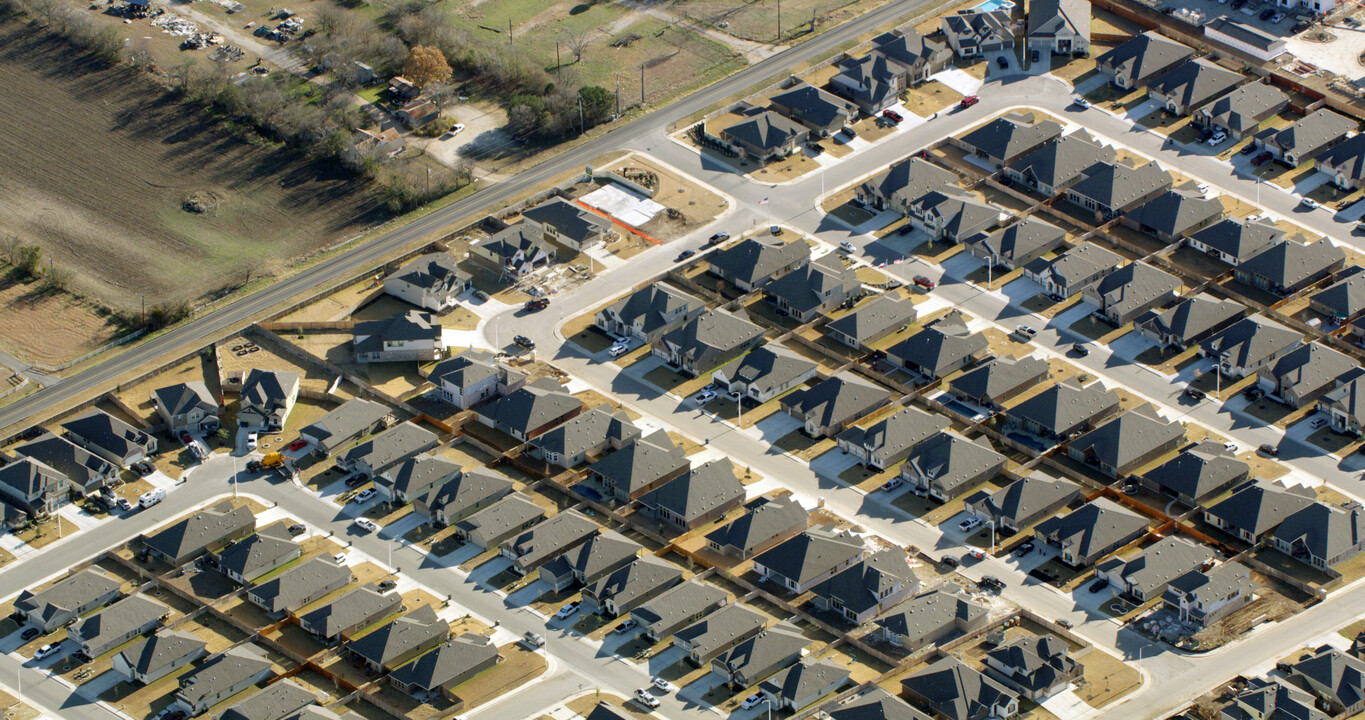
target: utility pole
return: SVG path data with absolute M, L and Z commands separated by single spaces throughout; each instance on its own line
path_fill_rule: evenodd
M 616 103 L 616 108 L 615 115 L 619 118 L 621 112 L 620 101 L 620 80 L 619 75 L 614 76 L 616 87 L 615 97 Z
M 578 106 L 580 118 L 580 135 L 585 132 L 585 128 L 583 104 L 581 93 L 578 97 Z
M 512 20 L 510 17 L 508 20 L 508 31 L 509 47 L 513 41 L 513 25 Z
M 643 105 L 645 102 L 645 67 L 644 63 L 641 63 L 640 68 L 641 96 L 641 104 Z
M 776 15 L 777 23 L 777 34 L 775 39 L 775 43 L 781 42 L 781 0 L 777 0 L 777 11 Z
M 560 43 L 557 39 L 555 43 L 556 47 L 556 66 L 555 70 L 557 75 L 559 74 L 560 68 L 562 64 L 560 56 Z

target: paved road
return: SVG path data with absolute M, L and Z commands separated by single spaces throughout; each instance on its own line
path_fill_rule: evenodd
M 586 163 L 604 152 L 637 145 L 649 146 L 649 138 L 660 137 L 669 125 L 747 88 L 776 73 L 827 54 L 870 30 L 913 12 L 926 4 L 928 0 L 898 0 L 755 64 L 738 73 L 542 163 L 514 177 L 481 190 L 467 198 L 320 263 L 260 291 L 219 308 L 14 403 L 0 410 L 0 428 L 7 428 L 45 410 L 64 408 L 111 383 L 119 376 L 149 365 L 164 353 L 183 346 L 211 342 L 232 329 L 242 327 L 253 316 L 300 293 L 334 279 L 375 264 L 381 258 L 484 207 L 521 198 L 533 187 Z

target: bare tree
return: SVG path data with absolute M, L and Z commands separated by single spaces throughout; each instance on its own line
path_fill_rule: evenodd
M 586 30 L 580 33 L 567 33 L 564 41 L 566 46 L 574 56 L 574 63 L 581 62 L 583 55 L 589 44 L 591 30 Z

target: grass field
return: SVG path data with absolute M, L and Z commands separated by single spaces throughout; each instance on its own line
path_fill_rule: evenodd
M 9 129 L 0 141 L 4 193 L 0 197 L 0 223 L 23 241 L 41 245 L 46 258 L 71 272 L 71 289 L 117 308 L 136 310 L 144 297 L 148 307 L 165 301 L 188 301 L 247 280 L 283 270 L 288 260 L 360 231 L 380 217 L 381 205 L 364 183 L 300 160 L 272 143 L 251 144 L 237 139 L 215 118 L 178 101 L 130 71 L 95 66 L 62 44 L 36 38 L 16 21 L 1 22 L 0 93 L 24 101 L 4 103 L 0 116 Z M 200 215 L 182 210 L 182 203 L 196 191 L 217 198 L 216 211 Z
M 887 0 L 786 0 L 780 4 L 781 25 L 779 34 L 779 3 L 775 0 L 683 0 L 674 4 L 671 9 L 674 13 L 709 25 L 734 37 L 752 41 L 770 43 L 779 40 L 783 42 L 805 39 L 811 35 L 811 18 L 815 18 L 815 31 L 822 31 L 838 23 L 881 6 Z

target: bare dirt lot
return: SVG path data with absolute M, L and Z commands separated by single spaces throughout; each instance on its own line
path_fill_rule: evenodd
M 227 133 L 213 117 L 170 96 L 149 81 L 126 70 L 96 66 L 61 43 L 44 40 L 14 20 L 0 20 L 0 94 L 16 100 L 0 104 L 0 220 L 0 224 L 23 241 L 42 246 L 46 258 L 71 271 L 71 288 L 118 308 L 135 309 L 143 295 L 149 307 L 161 302 L 192 300 L 223 287 L 282 270 L 288 260 L 358 232 L 380 217 L 381 207 L 365 183 L 303 161 L 272 143 L 249 144 Z M 211 199 L 212 210 L 201 215 L 181 209 L 193 192 Z

